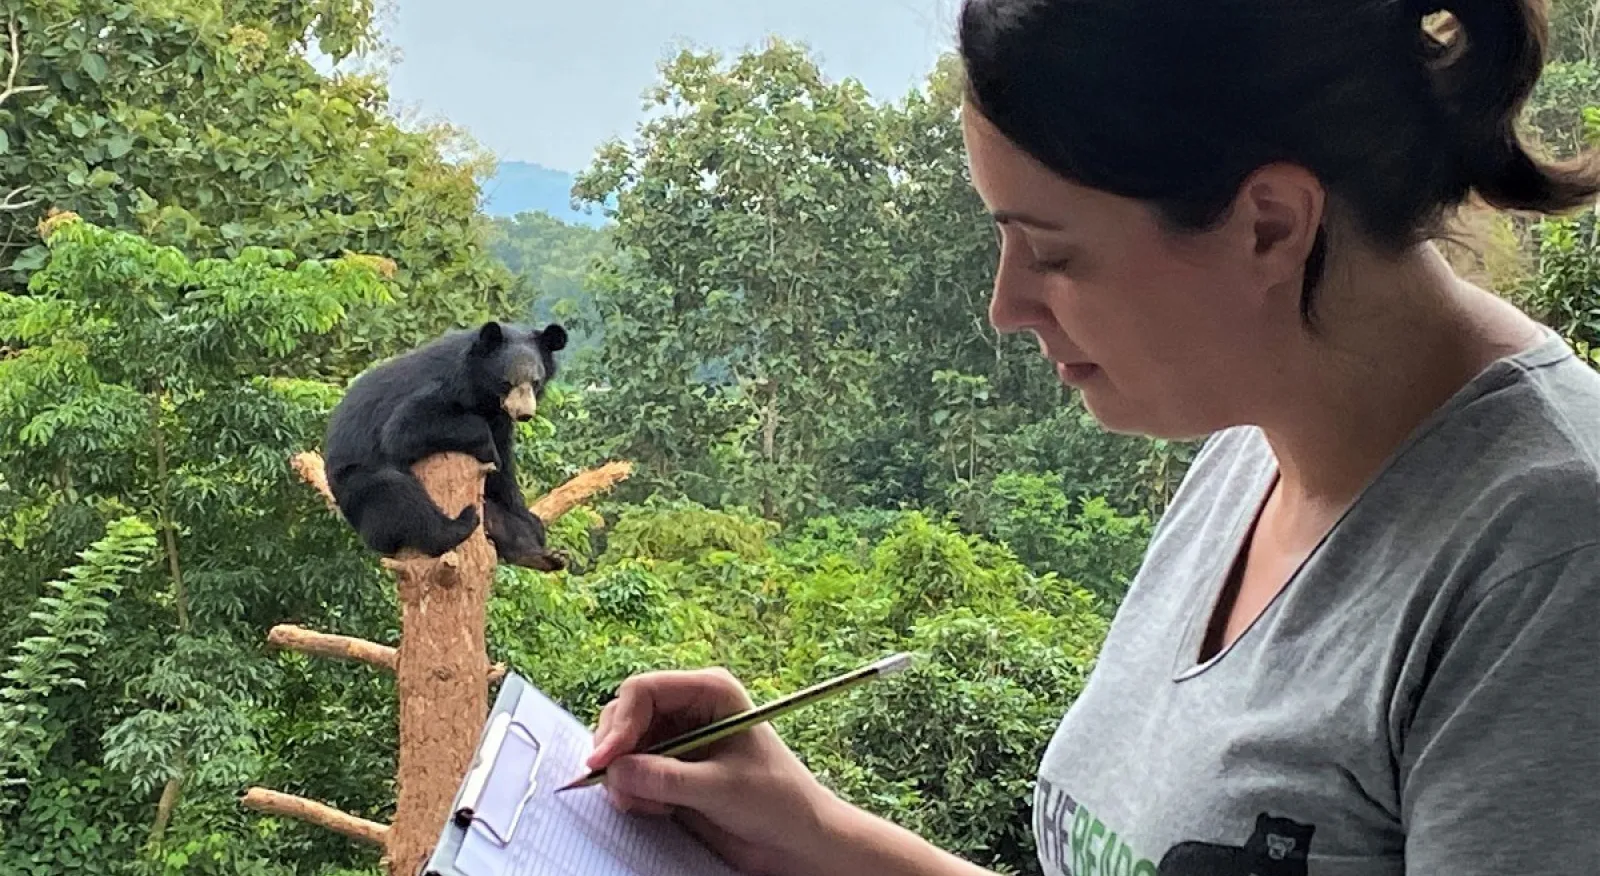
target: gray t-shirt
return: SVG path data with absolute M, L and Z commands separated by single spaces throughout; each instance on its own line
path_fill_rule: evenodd
M 1493 364 L 1458 393 L 1400 448 L 1262 615 L 1233 646 L 1201 666 L 1197 659 L 1219 589 L 1275 473 L 1275 459 L 1259 430 L 1241 427 L 1217 434 L 1203 447 L 1153 538 L 1147 557 L 1115 620 L 1091 677 L 1046 750 L 1034 803 L 1033 824 L 1044 872 L 1062 876 L 1592 876 L 1600 873 L 1600 377 L 1553 335 L 1539 346 Z

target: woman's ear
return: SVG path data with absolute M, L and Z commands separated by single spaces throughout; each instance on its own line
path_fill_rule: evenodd
M 1292 282 L 1297 290 L 1325 218 L 1326 194 L 1321 182 L 1310 172 L 1296 165 L 1274 164 L 1260 168 L 1246 180 L 1241 188 L 1236 208 L 1240 222 L 1246 223 L 1256 270 L 1264 288 L 1273 288 Z

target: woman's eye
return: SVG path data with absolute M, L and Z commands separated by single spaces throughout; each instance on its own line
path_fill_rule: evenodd
M 1029 267 L 1036 273 L 1045 274 L 1059 273 L 1065 270 L 1070 264 L 1071 260 L 1065 257 L 1053 259 L 1033 259 Z

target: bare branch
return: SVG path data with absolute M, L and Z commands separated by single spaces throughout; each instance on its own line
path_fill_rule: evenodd
M 13 15 L 7 22 L 9 37 L 9 69 L 4 90 L 0 92 L 0 105 L 14 95 L 31 92 L 43 91 L 47 88 L 42 85 L 16 86 L 15 82 L 21 65 L 20 44 L 20 34 L 17 20 Z
M 257 787 L 249 789 L 240 801 L 244 807 L 266 814 L 289 817 L 318 826 L 356 840 L 380 847 L 385 846 L 389 830 L 387 826 L 356 817 L 315 801 Z
M 268 645 L 320 658 L 358 661 L 392 672 L 396 671 L 398 654 L 397 649 L 358 638 L 316 632 L 296 625 L 277 625 L 270 630 L 267 639 Z M 489 667 L 487 682 L 493 684 L 503 680 L 509 668 L 502 662 Z
M 555 520 L 594 495 L 608 489 L 632 474 L 632 463 L 625 461 L 613 461 L 602 466 L 582 472 L 537 500 L 532 505 L 530 510 L 545 523 Z
M 397 652 L 395 648 L 356 638 L 316 632 L 294 625 L 277 625 L 268 632 L 267 641 L 269 645 L 316 657 L 358 661 L 393 672 L 396 668 Z
M 541 497 L 531 505 L 530 510 L 544 522 L 548 524 L 592 496 L 608 489 L 632 474 L 632 463 L 625 461 L 613 461 L 597 468 L 585 471 Z M 324 461 L 318 453 L 311 451 L 297 453 L 291 460 L 291 465 L 302 478 L 322 495 L 331 510 L 338 511 L 327 481 Z M 394 558 L 385 558 L 384 565 L 394 571 L 404 567 L 408 562 L 420 558 L 402 555 Z M 482 466 L 485 474 L 494 469 L 491 463 Z
M 338 513 L 337 505 L 327 481 L 324 462 L 321 456 L 314 452 L 306 451 L 293 456 L 290 464 L 301 477 L 305 481 L 321 494 L 330 510 Z
M 36 198 L 25 201 L 14 200 L 28 191 L 29 186 L 23 186 L 14 189 L 7 193 L 0 201 L 0 212 L 13 211 L 19 211 L 38 204 L 42 199 Z

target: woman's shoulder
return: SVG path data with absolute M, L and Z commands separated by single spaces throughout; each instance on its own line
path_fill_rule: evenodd
M 1573 353 L 1562 339 L 1552 334 L 1551 339 L 1526 353 L 1502 360 L 1410 449 L 1407 464 L 1396 466 L 1399 477 L 1442 484 L 1441 498 L 1474 510 L 1485 520 L 1510 517 L 1577 529 L 1584 540 L 1600 539 L 1600 373 Z
M 1405 541 L 1424 553 L 1431 547 L 1482 586 L 1600 544 L 1600 375 L 1557 338 L 1524 354 L 1502 360 L 1466 391 L 1404 450 L 1365 499 L 1364 522 L 1405 532 Z

